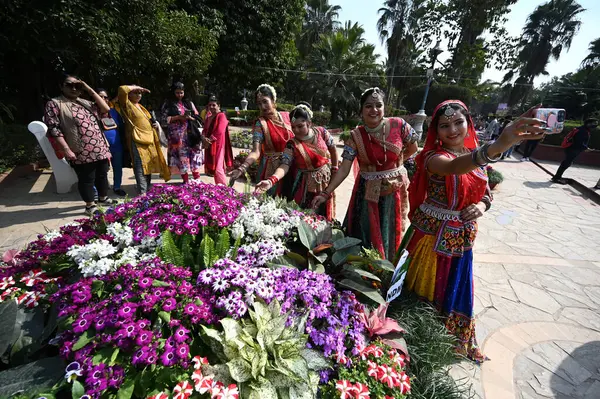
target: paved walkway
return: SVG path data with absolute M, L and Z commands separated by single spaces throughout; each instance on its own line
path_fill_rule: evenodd
M 451 369 L 452 375 L 473 386 L 476 397 L 489 399 L 532 398 L 600 398 L 600 297 L 600 207 L 569 186 L 551 184 L 547 174 L 531 163 L 509 160 L 496 165 L 506 178 L 497 190 L 492 210 L 482 218 L 475 250 L 475 309 L 479 342 L 491 360 L 480 367 L 464 361 Z M 83 215 L 82 204 L 75 191 L 61 196 L 54 193 L 54 183 L 50 172 L 37 172 L 26 177 L 5 179 L 0 185 L 0 251 L 23 246 L 46 228 L 52 229 Z M 336 191 L 338 218 L 342 219 L 345 214 L 353 183 L 351 177 Z M 130 194 L 134 193 L 134 180 L 130 169 L 125 169 L 124 188 Z M 566 177 L 576 177 L 580 172 L 579 167 L 572 167 Z M 204 175 L 202 180 L 213 181 Z M 235 187 L 244 190 L 239 182 Z
M 594 187 L 600 178 L 600 170 L 597 168 L 589 166 L 576 165 L 575 167 L 568 168 L 564 174 L 564 178 L 570 178 L 576 180 L 585 186 L 590 188 Z M 554 174 L 556 172 L 560 163 L 558 162 L 547 161 L 543 161 L 535 160 L 535 162 L 539 164 Z

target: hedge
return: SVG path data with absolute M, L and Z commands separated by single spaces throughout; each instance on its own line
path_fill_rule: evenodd
M 239 115 L 234 109 L 229 109 L 228 107 L 226 115 L 230 122 L 232 118 L 241 118 L 245 119 L 247 123 L 251 123 L 258 118 L 259 114 L 258 110 L 239 111 Z M 317 112 L 314 112 L 313 123 L 318 126 L 325 126 L 329 124 L 331 117 L 331 113 L 327 111 L 323 112 Z
M 572 129 L 582 126 L 584 122 L 571 120 L 566 120 L 563 131 L 559 134 L 548 135 L 542 140 L 543 144 L 559 146 L 561 145 L 564 138 Z M 592 132 L 589 145 L 590 149 L 600 149 L 600 132 L 596 131 L 597 132 Z
M 472 97 L 471 92 L 466 88 L 455 85 L 449 85 L 433 84 L 430 89 L 425 108 L 426 115 L 431 115 L 435 107 L 442 102 L 449 99 L 457 99 L 462 101 L 468 105 L 471 103 Z M 411 88 L 407 93 L 402 102 L 406 109 L 416 114 L 421 106 L 426 85 L 422 85 Z
M 36 138 L 27 130 L 26 126 L 17 124 L 0 124 L 0 173 L 4 172 L 18 165 L 24 165 L 38 161 L 41 156 L 41 150 L 38 145 Z

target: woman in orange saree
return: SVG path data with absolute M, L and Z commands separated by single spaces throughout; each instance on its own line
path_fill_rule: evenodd
M 235 180 L 245 173 L 248 167 L 259 159 L 258 181 L 260 181 L 272 175 L 275 170 L 281 165 L 283 154 L 287 144 L 294 136 L 290 123 L 289 112 L 278 112 L 276 108 L 276 91 L 272 86 L 264 84 L 258 87 L 255 94 L 256 102 L 260 111 L 260 115 L 254 125 L 252 133 L 253 137 L 253 148 L 241 166 L 230 173 L 231 179 Z M 291 183 L 296 171 L 292 171 L 287 178 L 282 179 L 266 192 L 270 195 L 291 198 Z
M 333 139 L 325 128 L 313 126 L 311 121 L 313 113 L 308 103 L 301 103 L 290 112 L 291 124 L 295 137 L 288 142 L 282 156 L 282 163 L 273 173 L 257 185 L 256 190 L 262 192 L 269 190 L 288 173 L 293 164 L 297 169 L 297 173 L 293 182 L 292 191 L 293 199 L 301 208 L 310 208 L 313 198 L 327 187 L 331 178 L 338 170 L 338 156 Z M 335 218 L 335 198 L 333 195 L 315 211 L 330 221 Z

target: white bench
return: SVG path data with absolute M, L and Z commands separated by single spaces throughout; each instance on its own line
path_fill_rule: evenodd
M 51 166 L 53 171 L 56 183 L 56 190 L 58 194 L 68 193 L 74 184 L 79 181 L 75 172 L 65 159 L 58 159 L 51 144 L 46 135 L 48 128 L 43 122 L 37 121 L 33 121 L 28 125 L 28 129 L 36 138 Z

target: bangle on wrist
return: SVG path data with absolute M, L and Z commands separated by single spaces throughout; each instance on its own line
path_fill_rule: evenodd
M 501 153 L 494 158 L 489 157 L 489 152 L 490 144 L 485 144 L 485 145 L 481 147 L 482 157 L 486 163 L 494 163 L 500 160 L 502 153 Z
M 481 152 L 482 148 L 478 148 L 471 153 L 472 158 L 472 162 L 477 166 L 479 167 L 483 167 L 487 165 L 487 163 L 482 158 Z
M 331 170 L 333 171 L 337 171 L 339 170 L 339 166 L 331 166 Z
M 275 185 L 279 180 L 279 178 L 277 176 L 273 175 L 269 177 L 268 177 L 267 181 L 268 180 L 271 182 L 272 186 L 276 186 Z
M 325 197 L 327 199 L 331 198 L 331 194 L 324 190 L 325 191 L 320 192 L 319 195 L 320 196 Z
M 484 203 L 485 207 L 485 212 L 487 212 L 491 207 L 491 201 L 489 197 L 488 196 L 484 196 L 481 200 L 480 202 Z

